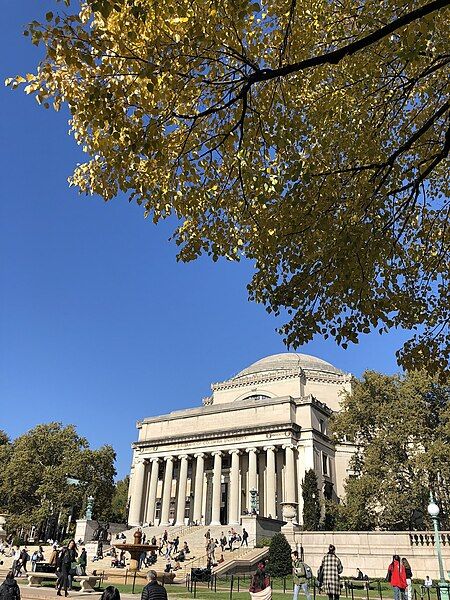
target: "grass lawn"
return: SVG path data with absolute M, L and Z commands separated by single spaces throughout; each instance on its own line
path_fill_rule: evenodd
M 232 595 L 230 591 L 231 583 L 229 578 L 217 580 L 217 591 L 208 588 L 206 583 L 197 584 L 195 597 L 204 600 L 213 598 L 217 600 L 249 600 L 249 578 L 241 579 L 234 576 Z M 369 590 L 368 595 L 365 590 L 353 590 L 353 597 L 351 590 L 342 591 L 341 600 L 381 600 L 392 600 L 393 596 L 392 588 L 385 582 L 372 582 L 371 585 L 374 589 Z M 292 598 L 292 578 L 286 578 L 286 585 L 282 579 L 272 580 L 273 600 L 287 600 Z M 193 598 L 194 594 L 189 591 L 184 584 L 166 584 L 169 598 Z M 123 593 L 133 593 L 132 584 L 113 584 Z M 325 594 L 319 594 L 317 588 L 315 596 L 311 587 L 311 594 L 314 600 L 329 600 Z M 421 600 L 420 590 L 422 586 L 415 584 L 413 600 Z M 429 595 L 426 594 L 423 600 L 437 600 L 434 588 Z M 139 596 L 144 586 L 135 584 L 134 593 Z M 300 592 L 298 600 L 305 600 L 305 596 Z M 103 587 L 108 584 L 105 580 Z

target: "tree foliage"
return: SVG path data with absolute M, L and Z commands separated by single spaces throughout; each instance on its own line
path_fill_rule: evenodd
M 21 84 L 45 106 L 67 104 L 71 113 L 70 130 L 90 159 L 77 167 L 70 182 L 83 192 L 100 194 L 106 201 L 122 191 L 144 208 L 155 222 L 174 214 L 180 223 L 174 234 L 181 260 L 191 260 L 203 253 L 235 260 L 246 256 L 254 261 L 256 271 L 249 285 L 249 297 L 289 320 L 281 329 L 287 344 L 295 348 L 319 333 L 345 346 L 373 328 L 385 333 L 390 327 L 419 328 L 397 354 L 401 365 L 446 370 L 450 356 L 449 238 L 449 175 L 447 159 L 450 147 L 449 110 L 449 0 L 342 1 L 308 0 L 221 0 L 213 3 L 178 0 L 155 4 L 147 0 L 88 0 L 63 11 L 48 12 L 44 23 L 33 22 L 25 32 L 35 44 L 43 43 L 46 53 L 36 72 L 8 80 L 14 88 Z
M 118 481 L 115 486 L 114 493 L 111 500 L 111 511 L 110 520 L 119 523 L 127 523 L 127 505 L 128 501 L 129 479 L 128 475 L 123 479 Z
M 424 372 L 415 372 L 402 376 L 389 376 L 367 371 L 361 381 L 356 382 L 352 395 L 347 395 L 343 401 L 343 410 L 334 416 L 332 426 L 336 439 L 356 444 L 357 451 L 351 463 L 352 475 L 346 483 L 346 501 L 337 508 L 336 528 L 362 530 L 378 528 L 392 530 L 420 529 L 428 524 L 427 506 L 431 489 L 440 505 L 443 527 L 450 526 L 450 463 L 449 459 L 450 429 L 450 385 L 438 383 Z
M 115 453 L 112 447 L 107 445 L 95 450 L 90 449 L 86 439 L 78 435 L 73 425 L 63 426 L 56 422 L 37 426 L 8 444 L 8 455 L 2 463 L 0 445 L 0 461 L 2 465 L 0 472 L 0 496 L 3 500 L 4 507 L 10 515 L 8 525 L 26 527 L 33 525 L 38 526 L 51 516 L 60 515 L 60 521 L 67 521 L 67 515 L 80 516 L 85 507 L 87 496 L 91 494 L 94 498 L 94 518 L 109 518 L 111 510 L 111 499 L 114 488 L 113 478 L 115 474 Z M 67 484 L 67 477 L 78 479 L 81 483 L 77 485 Z
M 269 549 L 269 561 L 267 568 L 268 573 L 273 577 L 282 577 L 292 573 L 292 563 L 291 554 L 292 550 L 285 536 L 281 533 L 277 533 L 271 538 Z
M 317 475 L 313 469 L 310 469 L 305 472 L 305 476 L 302 485 L 303 511 L 303 526 L 306 531 L 318 531 L 321 517 L 321 508 L 320 504 Z

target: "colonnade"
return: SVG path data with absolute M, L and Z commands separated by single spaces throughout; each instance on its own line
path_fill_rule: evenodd
M 273 444 L 260 447 L 223 449 L 159 456 L 139 457 L 134 464 L 129 512 L 129 525 L 136 525 L 146 522 L 155 524 L 156 503 L 160 501 L 160 512 L 159 525 L 168 526 L 170 519 L 170 506 L 173 498 L 174 463 L 178 460 L 178 473 L 176 484 L 175 524 L 184 525 L 188 484 L 189 464 L 191 462 L 190 496 L 193 501 L 191 512 L 192 523 L 201 523 L 203 518 L 205 488 L 206 482 L 205 461 L 210 458 L 209 476 L 212 487 L 209 491 L 211 495 L 210 525 L 231 524 L 238 524 L 242 512 L 251 511 L 249 490 L 258 490 L 263 508 L 260 514 L 276 518 L 280 513 L 279 502 L 295 502 L 300 496 L 299 478 L 304 470 L 304 465 L 296 466 L 302 459 L 296 447 L 290 444 L 278 445 Z M 221 522 L 222 480 L 226 473 L 228 486 L 226 523 Z M 160 464 L 164 464 L 162 481 L 159 481 Z M 247 454 L 246 471 L 243 474 L 243 458 Z M 228 455 L 227 468 L 223 469 L 224 458 Z M 244 486 L 246 490 L 245 498 L 240 497 Z

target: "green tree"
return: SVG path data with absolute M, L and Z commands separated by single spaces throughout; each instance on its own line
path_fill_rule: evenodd
M 87 162 L 78 166 L 70 182 L 84 193 L 97 193 L 107 201 L 123 191 L 156 222 L 174 215 L 179 224 L 174 234 L 181 260 L 192 260 L 203 254 L 237 260 L 245 256 L 254 262 L 255 272 L 249 287 L 250 297 L 287 320 L 281 331 L 287 344 L 296 348 L 319 333 L 345 346 L 373 328 L 383 333 L 392 327 L 419 328 L 398 353 L 398 362 L 409 368 L 447 369 L 450 356 L 449 303 L 449 171 L 446 162 L 449 151 L 449 0 L 407 0 L 348 2 L 273 0 L 259 3 L 254 0 L 218 1 L 167 0 L 156 7 L 150 0 L 101 0 L 72 3 L 66 0 L 47 13 L 43 25 L 34 20 L 25 32 L 35 44 L 43 43 L 45 54 L 36 71 L 7 81 L 13 87 L 24 84 L 25 91 L 46 107 L 67 104 L 71 114 L 70 126 L 76 140 L 88 155 Z
M 70 513 L 75 517 L 80 514 L 88 494 L 94 495 L 94 517 L 107 518 L 111 510 L 111 499 L 114 488 L 113 478 L 115 474 L 114 462 L 115 458 L 114 450 L 108 445 L 96 450 L 91 450 L 86 439 L 78 435 L 73 425 L 63 426 L 59 423 L 50 423 L 37 426 L 11 443 L 0 481 L 0 497 L 6 499 L 6 508 L 11 515 L 8 522 L 11 527 L 38 525 L 52 518 L 66 523 Z M 67 476 L 81 480 L 81 485 L 68 485 Z
M 5 470 L 9 460 L 10 456 L 11 449 L 11 445 L 10 440 L 7 434 L 2 430 L 0 430 L 0 509 L 5 510 L 7 505 L 8 497 L 5 490 L 3 484 L 5 475 Z
M 315 531 L 319 529 L 321 514 L 321 510 L 317 477 L 315 471 L 311 469 L 306 471 L 304 479 L 302 483 L 303 511 L 303 526 L 305 530 L 311 531 Z
M 113 496 L 111 502 L 111 521 L 119 523 L 126 523 L 127 519 L 127 507 L 128 499 L 129 479 L 128 475 L 122 480 L 120 480 L 116 483 Z
M 367 371 L 361 381 L 356 382 L 352 395 L 347 395 L 343 400 L 342 411 L 334 416 L 332 423 L 335 438 L 340 442 L 356 444 L 356 452 L 350 464 L 353 474 L 346 483 L 346 500 L 338 508 L 337 521 L 342 529 L 369 529 L 378 528 L 392 530 L 423 528 L 428 519 L 426 509 L 431 488 L 441 506 L 443 525 L 447 526 L 449 519 L 450 500 L 449 495 L 450 475 L 448 447 L 450 440 L 450 387 L 437 384 L 434 378 L 423 372 L 408 373 L 404 376 L 389 376 Z
M 269 561 L 267 568 L 268 573 L 273 577 L 282 577 L 291 574 L 292 570 L 292 563 L 291 554 L 292 550 L 285 536 L 281 533 L 277 533 L 272 537 L 269 548 Z

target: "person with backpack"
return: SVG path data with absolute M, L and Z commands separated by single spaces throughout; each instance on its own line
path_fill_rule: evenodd
M 0 589 L 0 600 L 20 600 L 20 589 L 14 577 L 14 573 L 11 569 L 7 574 L 5 581 L 1 584 Z
M 296 550 L 292 552 L 292 556 L 293 582 L 294 583 L 293 600 L 297 600 L 300 588 L 305 595 L 306 600 L 311 600 L 311 594 L 309 590 L 309 583 L 312 577 L 312 572 L 309 566 L 302 560 L 299 557 L 298 551 Z

